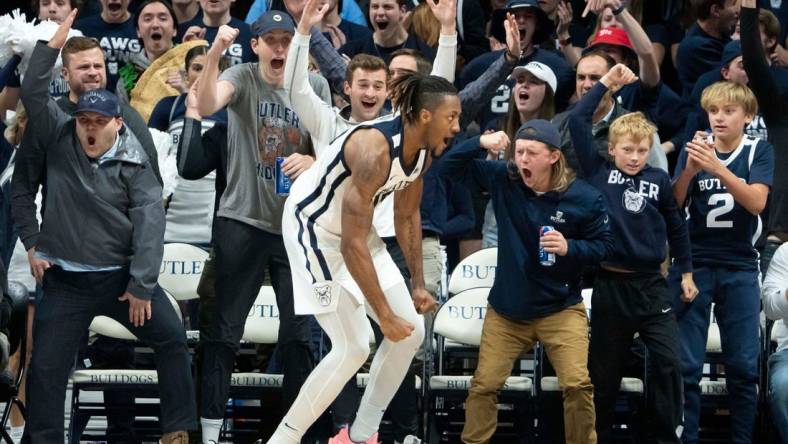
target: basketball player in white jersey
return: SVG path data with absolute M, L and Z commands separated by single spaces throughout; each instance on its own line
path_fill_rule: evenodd
M 306 380 L 296 400 L 269 441 L 274 444 L 298 443 L 310 425 L 331 403 L 344 385 L 357 371 L 369 354 L 370 327 L 367 315 L 379 324 L 385 337 L 372 362 L 370 378 L 354 422 L 329 441 L 336 443 L 377 441 L 376 433 L 384 412 L 425 334 L 420 313 L 435 310 L 436 300 L 425 290 L 422 269 L 421 229 L 419 208 L 423 184 L 422 177 L 433 156 L 439 156 L 459 131 L 460 101 L 455 88 L 444 78 L 411 74 L 396 79 L 391 86 L 395 114 L 356 126 L 340 135 L 292 186 L 283 217 L 283 232 L 293 275 L 295 309 L 297 314 L 313 314 L 331 339 L 332 349 Z M 372 225 L 374 206 L 391 192 L 395 193 L 394 213 L 396 234 L 411 272 L 412 298 L 402 277 Z

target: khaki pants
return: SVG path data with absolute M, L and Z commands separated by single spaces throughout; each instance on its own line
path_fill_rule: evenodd
M 549 359 L 556 371 L 559 385 L 563 391 L 566 444 L 596 444 L 593 386 L 590 381 L 587 365 L 588 355 L 588 321 L 584 305 L 580 303 L 553 314 L 529 321 L 513 321 L 502 316 L 489 307 L 484 321 L 477 368 L 474 375 L 466 402 L 466 420 L 462 435 L 463 442 L 469 444 L 488 443 L 493 435 L 497 425 L 497 395 L 511 373 L 514 362 L 522 353 L 531 349 L 538 340 L 544 345 Z

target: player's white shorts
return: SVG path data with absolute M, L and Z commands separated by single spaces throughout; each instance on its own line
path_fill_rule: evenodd
M 286 203 L 282 224 L 283 237 L 291 268 L 292 276 L 295 313 L 302 315 L 335 312 L 340 291 L 340 286 L 353 296 L 358 304 L 365 304 L 365 297 L 346 267 L 340 249 L 341 238 L 337 235 L 326 231 L 316 224 L 310 224 L 305 220 L 299 220 L 294 209 Z M 368 237 L 367 241 L 381 288 L 384 292 L 404 281 L 398 268 L 386 249 L 385 244 L 373 229 Z

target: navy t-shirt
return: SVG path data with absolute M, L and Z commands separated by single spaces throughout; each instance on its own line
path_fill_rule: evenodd
M 542 62 L 552 69 L 557 79 L 557 91 L 555 95 L 556 112 L 560 112 L 566 108 L 575 88 L 574 72 L 565 59 L 554 52 L 535 47 L 534 52 L 519 61 L 517 65 L 521 66 L 533 61 Z M 515 80 L 510 76 L 504 84 L 499 87 L 492 99 L 489 106 L 482 107 L 476 119 L 482 129 L 490 128 L 500 118 L 506 115 L 508 108 L 511 93 Z M 474 59 L 463 68 L 459 81 L 461 88 L 480 77 L 492 64 L 501 55 L 502 50 L 482 55 Z
M 256 62 L 257 58 L 251 47 L 251 41 L 253 37 L 250 26 L 241 20 L 232 17 L 227 25 L 239 30 L 239 34 L 225 54 L 229 59 L 231 65 L 250 62 Z M 212 44 L 218 32 L 219 27 L 209 27 L 204 24 L 202 15 L 198 14 L 193 20 L 179 24 L 176 42 L 180 42 L 189 27 L 196 26 L 207 29 L 204 38 L 209 44 Z
M 339 52 L 344 54 L 351 58 L 357 54 L 361 53 L 381 57 L 388 66 L 392 53 L 400 49 L 406 48 L 418 50 L 426 59 L 432 62 L 435 57 L 435 50 L 413 34 L 409 34 L 406 40 L 403 44 L 388 48 L 376 45 L 374 41 L 370 36 L 347 42 L 345 45 L 340 48 Z
M 682 97 L 688 97 L 692 91 L 694 84 L 701 75 L 714 68 L 719 67 L 724 46 L 730 41 L 730 37 L 719 39 L 713 37 L 706 33 L 695 23 L 687 32 L 685 37 L 679 45 L 677 56 L 677 68 L 679 79 L 682 85 Z
M 107 74 L 107 89 L 111 91 L 115 90 L 118 77 L 118 71 L 129 60 L 131 56 L 142 52 L 143 48 L 142 44 L 137 37 L 133 16 L 124 22 L 119 24 L 105 22 L 99 14 L 78 20 L 73 27 L 81 31 L 85 36 L 96 38 L 104 52 Z
M 763 229 L 761 217 L 753 215 L 736 201 L 719 179 L 702 170 L 692 180 L 687 191 L 688 221 L 693 262 L 695 266 L 719 266 L 742 270 L 755 270 L 758 265 L 758 255 L 754 246 Z M 731 172 L 748 184 L 760 183 L 771 187 L 773 178 L 774 164 L 774 153 L 772 145 L 765 141 L 744 136 L 739 146 L 731 153 L 717 153 L 718 158 Z M 679 177 L 687 163 L 687 151 L 683 150 L 679 158 L 674 177 Z

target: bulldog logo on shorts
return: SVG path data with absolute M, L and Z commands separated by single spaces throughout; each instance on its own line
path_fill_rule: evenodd
M 644 209 L 646 205 L 645 198 L 634 190 L 628 188 L 623 194 L 622 199 L 622 203 L 626 210 L 630 212 L 635 214 L 640 213 Z
M 331 286 L 328 284 L 324 284 L 322 285 L 315 285 L 314 288 L 315 297 L 316 297 L 319 304 L 324 307 L 328 307 L 331 303 L 332 299 L 331 290 Z

